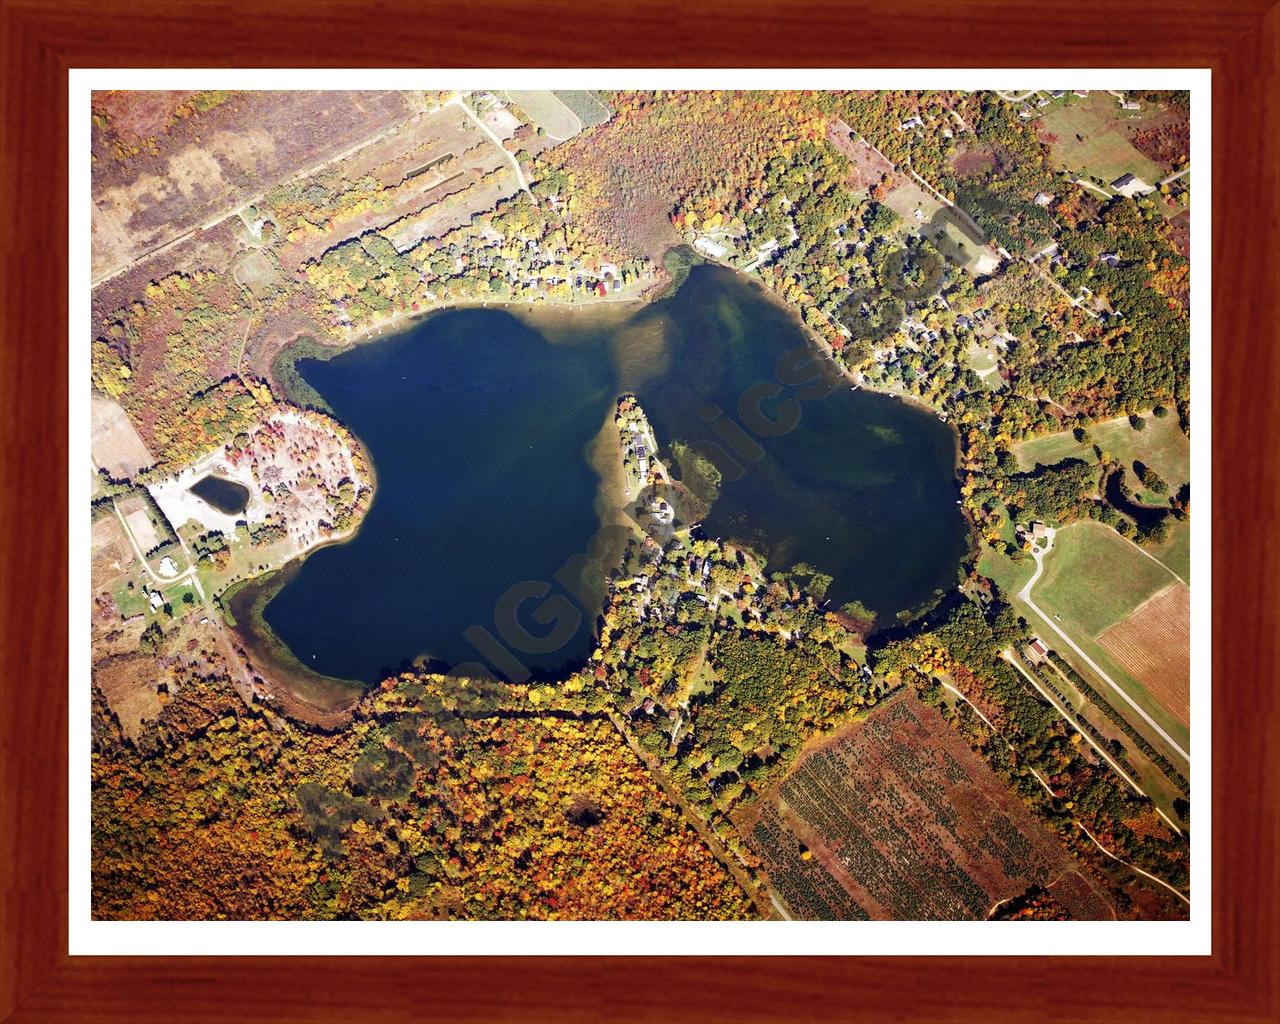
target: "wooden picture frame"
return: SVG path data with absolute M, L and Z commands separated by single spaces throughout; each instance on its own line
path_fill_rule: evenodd
M 268 4 L 0 0 L 0 49 L 6 74 L 0 154 L 4 251 L 4 339 L 0 351 L 4 596 L 0 619 L 0 1019 L 9 1021 L 430 1020 L 689 1020 L 1258 1021 L 1280 1020 L 1277 853 L 1280 836 L 1280 759 L 1275 758 L 1277 638 L 1274 522 L 1280 485 L 1273 439 L 1280 431 L 1280 361 L 1275 348 L 1280 269 L 1270 228 L 1280 222 L 1280 7 L 1261 2 L 1023 5 L 1006 0 L 852 5 L 744 0 L 730 8 L 667 2 L 585 9 L 555 0 L 530 10 L 506 0 L 481 7 L 283 0 Z M 1219 458 L 1213 480 L 1213 953 L 1207 957 L 975 958 L 485 958 L 200 958 L 70 957 L 67 952 L 67 456 L 67 72 L 74 67 L 348 67 L 465 65 L 481 61 L 496 66 L 728 66 L 1209 67 L 1213 74 L 1213 434 Z

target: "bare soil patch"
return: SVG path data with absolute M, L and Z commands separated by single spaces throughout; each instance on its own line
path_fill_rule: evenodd
M 109 399 L 95 395 L 91 401 L 91 416 L 92 428 L 91 451 L 94 463 L 115 479 L 130 479 L 142 468 L 152 465 L 155 461 L 120 405 Z
M 104 659 L 93 666 L 93 681 L 102 691 L 111 709 L 115 712 L 126 735 L 133 738 L 140 734 L 144 721 L 154 720 L 160 712 L 161 702 L 157 694 L 157 685 L 161 680 L 162 671 L 152 657 L 144 655 L 124 655 Z
M 855 137 L 843 122 L 837 121 L 828 124 L 827 133 L 829 141 L 847 157 L 853 166 L 853 170 L 848 179 L 850 186 L 856 190 L 864 189 L 869 190 L 882 182 L 886 176 L 895 175 L 893 165 L 863 139 Z
M 989 152 L 981 149 L 965 148 L 956 153 L 952 159 L 952 166 L 956 174 L 961 177 L 976 177 L 984 175 L 996 166 L 996 158 Z

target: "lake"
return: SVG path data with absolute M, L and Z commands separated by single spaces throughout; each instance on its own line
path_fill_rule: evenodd
M 955 436 L 933 414 L 893 398 L 850 389 L 808 340 L 797 319 L 749 279 L 722 268 L 697 266 L 677 290 L 656 303 L 584 310 L 463 309 L 432 314 L 401 335 L 362 345 L 328 360 L 300 359 L 297 371 L 364 443 L 374 463 L 378 486 L 372 506 L 354 539 L 314 551 L 266 603 L 261 617 L 308 670 L 369 683 L 413 658 L 440 666 L 500 660 L 515 623 L 496 611 L 505 593 L 523 630 L 550 641 L 518 644 L 521 669 L 549 676 L 581 662 L 591 652 L 606 566 L 594 564 L 567 588 L 555 575 L 615 513 L 619 488 L 612 413 L 619 392 L 636 392 L 664 448 L 678 440 L 705 453 L 723 472 L 721 492 L 703 523 L 703 534 L 747 542 L 777 569 L 805 561 L 835 578 L 828 593 L 834 607 L 856 599 L 890 625 L 898 613 L 925 607 L 956 581 L 969 533 L 955 500 Z

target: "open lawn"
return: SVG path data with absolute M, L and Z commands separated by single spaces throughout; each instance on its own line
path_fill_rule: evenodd
M 1106 185 L 1127 171 L 1153 186 L 1166 174 L 1158 164 L 1137 150 L 1129 140 L 1128 129 L 1150 118 L 1154 111 L 1148 110 L 1129 112 L 1121 110 L 1115 97 L 1101 91 L 1093 91 L 1087 99 L 1068 97 L 1068 101 L 1055 104 L 1044 113 L 1041 121 L 1044 131 L 1057 137 L 1051 145 L 1052 155 L 1061 166 L 1071 171 L 1101 180 Z
M 1101 448 L 1104 454 L 1120 461 L 1128 472 L 1128 483 L 1135 496 L 1142 496 L 1132 469 L 1134 460 L 1141 461 L 1155 470 L 1167 482 L 1172 494 L 1190 478 L 1190 442 L 1179 426 L 1176 415 L 1171 413 L 1162 418 L 1143 413 L 1144 430 L 1134 430 L 1125 416 L 1091 425 L 1087 429 L 1090 438 L 1083 443 L 1077 442 L 1069 429 L 1022 442 L 1012 449 L 1021 471 L 1028 471 L 1038 463 L 1050 465 L 1068 458 L 1079 458 L 1092 463 L 1097 461 L 1093 446 Z
M 931 239 L 943 254 L 976 275 L 986 253 L 984 247 L 975 242 L 956 221 L 964 215 L 942 209 L 944 205 L 926 189 L 911 177 L 903 176 L 899 184 L 884 195 L 884 204 L 895 211 L 902 220 L 901 229 L 905 235 L 918 231 L 924 236 Z
M 1075 638 L 1082 634 L 1092 638 L 1126 617 L 1140 604 L 1175 581 L 1169 571 L 1153 561 L 1111 528 L 1091 522 L 1080 522 L 1058 531 L 1052 553 L 1045 559 L 1045 570 L 1031 596 L 1046 611 L 1061 616 L 1061 625 Z
M 530 117 L 551 138 L 557 141 L 565 141 L 582 131 L 583 125 L 574 112 L 551 91 L 509 91 L 503 94 Z
M 151 465 L 154 461 L 134 426 L 118 403 L 97 395 L 91 398 L 91 417 L 92 425 L 91 452 L 94 464 L 106 470 L 111 477 L 118 480 L 132 478 L 139 469 Z

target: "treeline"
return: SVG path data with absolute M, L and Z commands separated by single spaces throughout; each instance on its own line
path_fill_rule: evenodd
M 1174 767 L 1163 754 L 1157 750 L 1094 688 L 1064 659 L 1055 651 L 1050 650 L 1049 656 L 1053 663 L 1070 678 L 1074 686 L 1110 720 L 1119 727 L 1141 752 L 1187 796 L 1190 792 L 1189 783 L 1185 776 Z

